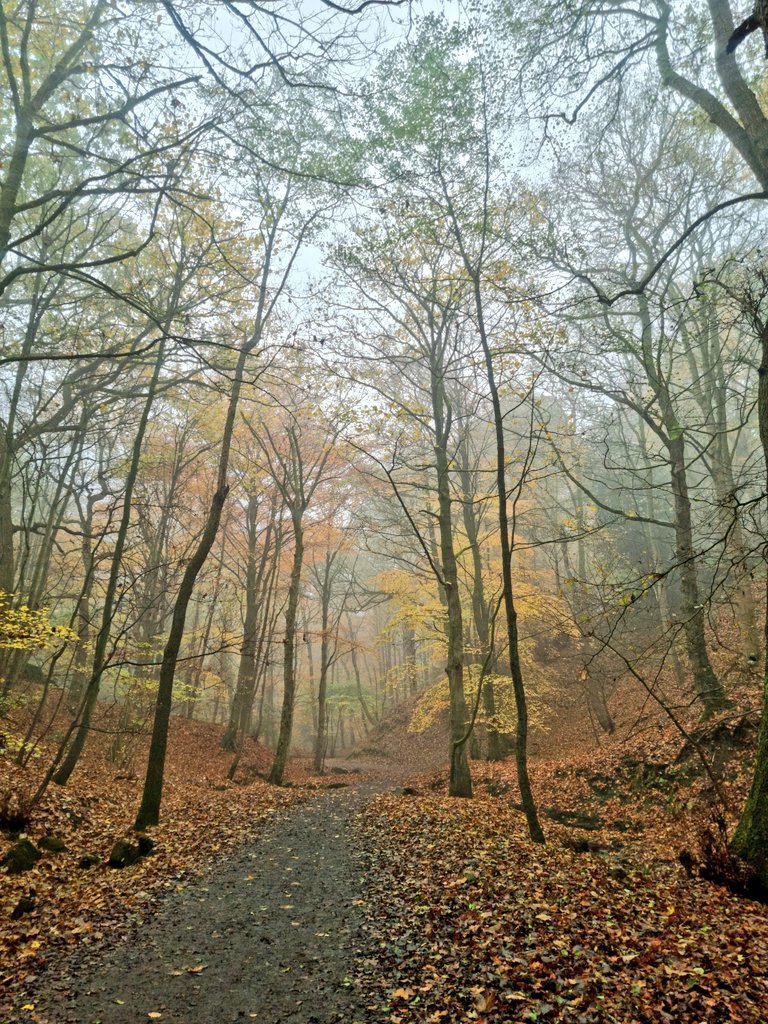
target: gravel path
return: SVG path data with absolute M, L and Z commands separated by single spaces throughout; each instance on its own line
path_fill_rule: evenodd
M 137 1024 L 153 1020 L 194 1024 L 237 1024 L 252 1020 L 262 1024 L 352 1024 L 366 1020 L 364 993 L 357 992 L 347 980 L 356 956 L 365 949 L 360 906 L 364 869 L 354 837 L 356 811 L 377 791 L 389 785 L 382 778 L 332 790 L 276 819 L 259 839 L 167 899 L 129 941 L 100 952 L 90 948 L 69 961 L 65 973 L 43 978 L 35 1000 L 38 1020 L 53 1024 Z

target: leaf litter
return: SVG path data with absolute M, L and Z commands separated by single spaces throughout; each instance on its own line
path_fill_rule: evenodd
M 156 844 L 151 855 L 122 870 L 105 866 L 112 844 L 121 837 L 133 838 L 131 827 L 140 796 L 140 780 L 134 772 L 107 764 L 104 749 L 94 742 L 66 788 L 51 787 L 35 812 L 25 834 L 36 844 L 42 836 L 55 835 L 65 840 L 65 852 L 45 854 L 30 871 L 17 875 L 0 874 L 0 1019 L 22 1000 L 25 989 L 42 974 L 51 972 L 75 950 L 92 949 L 95 954 L 106 941 L 140 925 L 168 892 L 183 892 L 191 880 L 209 865 L 261 833 L 274 816 L 316 792 L 321 780 L 313 778 L 300 761 L 290 767 L 291 788 L 270 787 L 260 776 L 269 767 L 270 753 L 252 742 L 243 757 L 238 783 L 223 780 L 232 757 L 218 747 L 222 728 L 173 718 L 161 824 L 149 831 Z M 44 770 L 44 757 L 24 771 L 0 756 L 0 791 L 30 791 L 36 783 L 35 773 Z M 21 898 L 33 891 L 34 910 L 15 920 L 10 916 Z M 0 858 L 15 841 L 16 834 L 0 833 Z M 92 855 L 96 865 L 85 870 L 78 866 L 84 855 Z
M 446 785 L 442 774 L 412 779 L 419 796 L 381 795 L 366 809 L 361 820 L 370 867 L 367 927 L 378 953 L 358 965 L 368 991 L 371 1017 L 394 1024 L 475 1021 L 485 1024 L 561 1021 L 576 1024 L 697 1024 L 729 1021 L 756 1024 L 768 1022 L 768 908 L 695 877 L 688 878 L 674 855 L 691 837 L 691 814 L 698 788 L 668 787 L 640 795 L 620 789 L 621 770 L 627 755 L 616 754 L 613 765 L 604 751 L 591 757 L 535 763 L 537 795 L 561 806 L 585 808 L 592 796 L 585 781 L 598 771 L 615 775 L 613 796 L 597 801 L 601 826 L 582 834 L 544 817 L 548 842 L 543 848 L 530 842 L 516 799 L 513 765 L 506 762 L 488 769 L 487 788 L 506 797 L 477 796 L 472 800 L 451 799 L 437 792 Z M 734 790 L 743 790 L 743 779 L 734 780 Z
M 543 1021 L 632 1024 L 768 1021 L 768 915 L 766 908 L 682 872 L 676 853 L 693 842 L 696 809 L 707 795 L 706 781 L 686 779 L 676 766 L 680 743 L 663 736 L 651 751 L 645 738 L 585 755 L 534 762 L 534 785 L 544 811 L 577 810 L 595 819 L 588 833 L 545 819 L 548 846 L 531 845 L 518 809 L 513 764 L 475 765 L 480 794 L 473 802 L 445 798 L 445 775 L 426 774 L 409 780 L 420 795 L 381 794 L 361 813 L 356 833 L 367 867 L 363 897 L 350 902 L 365 918 L 357 967 L 342 984 L 365 996 L 356 1018 L 395 1023 L 468 1021 L 491 1024 Z M 153 830 L 158 852 L 126 871 L 74 871 L 75 856 L 90 847 L 103 857 L 110 842 L 125 831 L 137 792 L 136 781 L 100 771 L 76 776 L 74 785 L 51 795 L 32 835 L 58 833 L 67 841 L 68 853 L 45 857 L 28 875 L 3 879 L 5 908 L 33 881 L 41 909 L 15 923 L 5 914 L 0 929 L 0 956 L 20 969 L 1 980 L 23 999 L 24 983 L 74 947 L 92 946 L 94 958 L 112 932 L 145 919 L 163 892 L 186 893 L 195 870 L 240 846 L 275 813 L 305 796 L 307 789 L 276 790 L 257 779 L 264 766 L 251 766 L 248 786 L 221 783 L 223 755 L 200 755 L 207 745 L 195 731 L 195 741 L 178 744 L 161 829 Z M 736 771 L 722 784 L 733 807 L 742 805 L 747 773 Z M 172 974 L 193 975 L 208 963 L 178 960 Z M 318 947 L 333 946 L 336 937 L 308 922 Z M 275 902 L 295 897 L 275 880 Z M 254 876 L 245 869 L 237 876 L 248 891 Z M 257 897 L 250 903 L 256 915 L 268 909 Z M 32 1000 L 21 1008 L 33 1015 Z M 260 1007 L 247 1008 L 254 1020 Z

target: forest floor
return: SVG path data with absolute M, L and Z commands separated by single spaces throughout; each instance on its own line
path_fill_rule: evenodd
M 259 841 L 279 843 L 280 829 L 302 831 L 306 809 L 307 850 L 313 850 L 314 805 L 327 795 L 337 796 L 341 808 L 350 782 L 366 779 L 360 763 L 347 765 L 346 773 L 313 776 L 307 761 L 291 760 L 284 787 L 269 786 L 263 779 L 271 763 L 271 752 L 249 740 L 233 783 L 225 778 L 233 757 L 220 749 L 221 727 L 173 718 L 160 826 L 150 829 L 155 849 L 130 867 L 115 869 L 106 864 L 115 841 L 134 838 L 131 827 L 140 799 L 140 773 L 145 750 L 124 751 L 119 765 L 107 760 L 112 721 L 103 716 L 80 765 L 65 788 L 51 787 L 23 830 L 0 832 L 0 859 L 12 847 L 20 832 L 37 844 L 50 835 L 63 840 L 66 850 L 45 853 L 30 871 L 12 876 L 0 870 L 0 1024 L 32 1021 L 109 1019 L 106 1012 L 94 1014 L 77 1002 L 91 987 L 89 972 L 133 949 L 141 961 L 145 954 L 143 936 L 155 919 L 164 928 L 164 910 L 174 914 L 180 900 L 199 916 L 183 925 L 196 935 L 213 907 L 189 902 L 187 887 L 221 879 L 221 905 L 252 906 L 256 901 L 253 878 L 278 855 L 265 846 L 249 860 Z M 49 752 L 45 749 L 23 769 L 15 766 L 10 755 L 0 757 L 0 810 L 10 810 L 15 799 L 22 808 L 38 782 Z M 278 909 L 290 903 L 273 873 L 266 884 L 276 891 L 278 932 L 289 912 Z M 123 1001 L 109 1003 L 113 1011 L 125 1005 L 132 1021 L 157 1019 Z M 193 984 L 203 984 L 204 972 L 184 971 Z M 162 992 L 168 983 L 165 968 L 155 977 Z M 23 900 L 29 900 L 33 909 L 17 917 Z M 307 873 L 322 882 L 325 872 L 307 868 Z M 339 858 L 349 844 L 336 837 Z M 259 957 L 270 947 L 267 941 L 258 945 Z M 243 951 L 236 943 L 232 955 L 236 959 Z M 184 962 L 181 967 L 198 968 L 201 964 Z M 144 993 L 154 992 L 144 978 Z M 194 1024 L 204 1019 L 193 1016 L 186 1019 Z M 85 868 L 84 857 L 95 863 Z
M 215 728 L 176 721 L 163 825 L 153 830 L 154 853 L 129 868 L 76 868 L 84 850 L 105 858 L 113 840 L 126 832 L 137 794 L 137 779 L 93 770 L 75 776 L 67 790 L 54 792 L 28 830 L 32 839 L 55 832 L 66 840 L 67 852 L 46 854 L 27 875 L 0 877 L 0 984 L 6 1000 L 1 1024 L 125 1024 L 155 1020 L 202 1024 L 255 1020 L 267 1024 L 359 1024 L 363 1022 L 517 1024 L 540 1021 L 630 1024 L 768 1023 L 768 908 L 698 877 L 701 840 L 718 842 L 718 823 L 708 817 L 713 788 L 681 740 L 662 728 L 591 751 L 533 760 L 532 773 L 548 841 L 544 848 L 530 843 L 517 802 L 513 763 L 475 764 L 476 794 L 472 801 L 447 798 L 440 736 L 413 737 L 397 723 L 319 779 L 294 761 L 288 789 L 267 786 L 261 779 L 269 753 L 252 745 L 237 784 L 221 782 L 229 759 L 215 749 Z M 734 715 L 701 740 L 718 763 L 725 801 L 735 809 L 743 802 L 755 718 Z M 12 921 L 13 907 L 33 888 L 35 910 Z M 0 757 L 3 787 L 14 783 L 12 772 Z M 683 849 L 692 855 L 686 872 L 677 858 Z
M 394 1024 L 452 1024 L 457 1021 L 496 1024 L 561 1021 L 576 1024 L 721 1024 L 768 1024 L 768 906 L 705 880 L 706 863 L 727 855 L 726 840 L 744 803 L 750 777 L 758 718 L 754 687 L 734 694 L 734 706 L 707 725 L 699 724 L 695 707 L 677 712 L 687 740 L 663 713 L 655 714 L 628 690 L 614 736 L 585 744 L 586 722 L 575 730 L 573 709 L 565 710 L 565 727 L 536 738 L 537 753 L 530 762 L 533 789 L 547 841 L 545 847 L 531 843 L 519 801 L 514 760 L 473 764 L 474 799 L 461 801 L 447 797 L 447 772 L 423 770 L 408 780 L 408 792 L 377 795 L 363 811 L 364 847 L 369 851 L 368 932 L 377 954 L 363 970 L 372 1018 Z M 376 752 L 396 757 L 415 737 L 382 736 Z M 705 758 L 718 786 L 702 766 Z

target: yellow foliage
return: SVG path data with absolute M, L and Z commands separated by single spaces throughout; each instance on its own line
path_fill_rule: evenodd
M 447 712 L 449 705 L 449 694 L 447 680 L 440 680 L 439 682 L 428 687 L 421 695 L 413 712 L 408 727 L 408 732 L 417 733 L 426 731 L 442 713 Z
M 65 626 L 51 625 L 48 608 L 43 608 L 34 610 L 23 604 L 15 607 L 11 596 L 0 590 L 0 649 L 27 650 L 46 649 L 77 640 L 77 633 Z
M 494 691 L 495 715 L 490 719 L 485 715 L 481 699 L 476 724 L 489 726 L 503 733 L 514 733 L 516 726 L 516 712 L 512 679 L 508 676 L 492 674 L 486 676 L 485 684 L 492 683 Z M 429 728 L 441 714 L 447 713 L 449 706 L 449 694 L 447 680 L 441 680 L 423 692 L 414 710 L 408 728 L 409 732 L 419 733 Z M 523 644 L 521 651 L 528 703 L 529 719 L 531 726 L 542 729 L 544 723 L 543 700 L 550 687 L 545 675 L 532 658 L 527 657 Z M 472 709 L 476 700 L 480 670 L 477 664 L 465 667 L 464 686 L 468 707 Z
M 404 625 L 412 629 L 420 643 L 429 645 L 431 652 L 437 656 L 445 647 L 444 627 L 446 611 L 437 594 L 435 585 L 428 579 L 417 578 L 413 573 L 398 568 L 379 573 L 373 584 L 392 599 L 394 609 L 386 626 L 381 632 L 381 639 L 386 639 L 396 634 L 397 630 Z

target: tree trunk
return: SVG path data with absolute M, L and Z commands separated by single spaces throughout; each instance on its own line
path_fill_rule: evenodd
M 76 611 L 78 642 L 75 648 L 72 666 L 73 675 L 68 691 L 68 704 L 73 714 L 80 705 L 87 683 L 87 649 L 91 636 L 91 600 L 94 577 L 94 565 L 92 545 L 90 534 L 93 526 L 93 506 L 89 499 L 87 514 L 82 524 L 83 534 L 81 544 L 81 555 L 84 577 L 83 585 L 77 602 Z
M 728 400 L 729 384 L 723 363 L 721 329 L 716 302 L 710 301 L 696 304 L 700 314 L 694 322 L 692 331 L 688 330 L 685 321 L 681 323 L 693 393 L 711 438 L 709 466 L 718 506 L 719 527 L 724 538 L 724 550 L 730 561 L 729 572 L 734 582 L 731 598 L 741 649 L 741 667 L 748 670 L 756 667 L 759 660 L 759 638 L 747 547 L 735 497 L 736 489 L 728 419 Z
M 288 593 L 285 622 L 285 635 L 283 643 L 283 699 L 278 738 L 275 754 L 268 781 L 276 785 L 282 785 L 291 741 L 296 693 L 295 650 L 297 616 L 299 600 L 304 547 L 302 518 L 304 509 L 300 509 L 293 515 L 294 537 L 294 553 Z
M 377 724 L 377 720 L 368 707 L 363 693 L 361 675 L 357 657 L 356 642 L 357 638 L 353 627 L 351 615 L 347 611 L 346 616 L 347 620 L 348 634 L 350 638 L 350 655 L 356 686 L 356 690 L 362 713 L 364 726 L 367 733 L 369 726 L 373 727 Z
M 317 701 L 315 693 L 315 675 L 313 643 L 310 631 L 308 614 L 305 608 L 304 612 L 302 625 L 303 633 L 303 641 L 306 646 L 308 671 L 308 679 L 313 732 L 317 735 L 318 725 L 318 716 Z
M 653 323 L 647 297 L 641 294 L 638 299 L 638 308 L 641 327 L 641 356 L 644 369 L 655 395 L 661 415 L 664 442 L 669 462 L 673 500 L 677 566 L 680 572 L 681 612 L 688 659 L 693 676 L 694 689 L 703 707 L 703 717 L 707 718 L 727 704 L 725 692 L 710 663 L 706 645 L 704 608 L 700 601 L 690 501 L 687 478 L 685 435 L 677 416 L 674 400 L 667 381 L 659 369 L 653 342 Z
M 507 628 L 509 661 L 516 707 L 517 723 L 515 745 L 516 764 L 521 800 L 532 841 L 544 844 L 545 838 L 539 820 L 528 772 L 527 746 L 528 738 L 528 717 L 527 700 L 519 655 L 519 639 L 511 569 L 512 553 L 506 484 L 506 457 L 503 415 L 490 348 L 482 316 L 482 298 L 479 291 L 479 281 L 475 279 L 475 302 L 478 315 L 478 325 L 494 417 L 499 532 L 501 552 L 503 593 Z
M 464 648 L 463 618 L 453 537 L 452 504 L 450 488 L 447 442 L 450 435 L 451 417 L 443 391 L 444 384 L 437 368 L 433 367 L 432 399 L 436 433 L 435 454 L 437 478 L 439 553 L 447 615 L 446 629 L 447 649 L 446 668 L 449 690 L 449 753 L 450 757 L 449 794 L 456 797 L 472 797 L 472 783 L 466 747 L 468 715 L 463 682 Z
M 201 682 L 216 609 L 218 604 L 224 561 L 225 545 L 224 538 L 222 538 L 218 563 L 213 587 L 208 599 L 208 608 L 206 612 L 203 633 L 200 639 L 200 652 L 188 682 L 188 695 L 184 715 L 189 720 L 193 720 L 195 704 L 201 690 Z M 193 635 L 196 629 L 199 608 L 196 606 Z
M 589 627 L 593 615 L 592 598 L 586 585 L 587 569 L 586 552 L 583 540 L 586 528 L 583 505 L 578 494 L 574 494 L 568 486 L 573 504 L 576 527 L 576 540 L 563 538 L 560 544 L 561 555 L 565 572 L 574 582 L 570 595 L 570 604 L 572 617 L 579 634 L 582 645 L 587 646 L 590 634 Z M 592 677 L 586 664 L 579 677 L 583 685 L 589 711 L 603 732 L 611 735 L 615 730 L 615 724 L 609 711 L 604 687 L 600 681 Z M 569 548 L 570 543 L 576 544 L 577 566 L 575 570 L 572 566 Z M 558 590 L 562 595 L 562 586 L 559 573 L 556 569 Z
M 418 693 L 418 680 L 416 666 L 416 640 L 413 625 L 406 620 L 403 624 L 403 638 L 405 665 L 405 670 L 407 681 L 407 687 L 409 695 L 414 696 Z
M 264 563 L 270 546 L 269 541 L 273 523 L 271 518 L 268 525 L 261 562 L 261 574 L 257 566 L 256 554 L 258 515 L 260 504 L 258 496 L 250 495 L 247 512 L 248 542 L 245 589 L 246 607 L 238 673 L 228 724 L 221 741 L 222 750 L 234 753 L 238 748 L 238 735 L 243 729 L 244 719 L 253 696 L 253 682 L 256 677 L 256 658 L 259 603 L 258 582 L 265 567 Z
M 764 630 L 764 673 L 762 715 L 758 736 L 756 758 L 751 787 L 741 818 L 731 841 L 731 850 L 755 871 L 764 889 L 768 890 L 768 574 L 765 583 L 766 600 Z M 758 382 L 758 403 L 759 431 L 766 469 L 765 486 L 768 494 L 768 320 L 764 323 L 758 323 L 761 345 L 761 359 Z
M 463 521 L 472 558 L 472 602 L 473 616 L 480 649 L 474 661 L 478 664 L 483 664 L 491 645 L 491 625 L 485 593 L 479 542 L 479 531 L 474 502 L 475 490 L 472 486 L 469 453 L 469 438 L 466 432 L 459 447 L 458 457 L 462 494 Z M 494 686 L 491 678 L 486 678 L 483 683 L 482 699 L 484 716 L 486 721 L 487 757 L 489 761 L 501 760 L 505 754 L 502 737 L 495 725 L 496 708 Z M 489 674 L 493 671 L 496 658 L 492 658 L 487 667 Z
M 326 732 L 327 726 L 327 699 L 330 639 L 329 633 L 330 589 L 331 588 L 330 573 L 331 561 L 326 553 L 321 590 L 321 626 L 320 669 L 317 700 L 317 725 L 313 764 L 314 770 L 320 774 L 323 770 L 323 764 L 326 752 L 327 742 Z
M 229 488 L 225 483 L 214 494 L 203 533 L 195 551 L 188 563 L 176 597 L 172 621 L 161 664 L 153 727 L 142 799 L 135 823 L 135 829 L 140 830 L 158 823 L 162 795 L 168 731 L 172 704 L 172 695 L 177 659 L 183 636 L 187 610 L 197 577 L 214 543 L 224 504 Z M 225 473 L 228 459 L 228 439 L 223 468 Z
M 489 336 L 486 328 L 481 280 L 483 260 L 482 251 L 475 261 L 471 257 L 446 184 L 443 182 L 444 194 L 449 206 L 449 212 L 455 238 L 463 264 L 472 284 L 476 326 L 483 353 L 485 371 L 492 403 L 496 453 L 496 473 L 499 531 L 501 551 L 503 591 L 511 673 L 517 718 L 515 753 L 520 796 L 531 838 L 535 842 L 544 843 L 544 834 L 540 824 L 530 783 L 527 758 L 528 724 L 527 698 L 519 658 L 517 620 L 511 570 L 512 550 L 506 484 L 506 457 L 504 433 L 504 419 L 495 374 Z M 483 232 L 487 231 L 489 212 L 487 190 L 483 196 Z
M 135 824 L 137 830 L 158 823 L 159 819 L 176 662 L 183 637 L 187 611 L 197 577 L 205 562 L 216 538 L 224 504 L 229 490 L 226 482 L 234 426 L 247 359 L 260 339 L 261 314 L 253 333 L 242 345 L 237 362 L 225 420 L 217 474 L 217 488 L 213 496 L 204 528 L 196 549 L 188 561 L 175 601 L 171 625 L 161 663 L 151 740 L 142 798 Z M 260 302 L 264 302 L 263 287 Z
M 759 638 L 755 605 L 744 533 L 735 500 L 735 483 L 733 475 L 733 468 L 727 434 L 723 432 L 714 440 L 712 474 L 718 506 L 721 530 L 726 538 L 725 549 L 729 556 L 734 583 L 732 598 L 735 621 L 738 629 L 742 669 L 756 668 L 759 660 Z
M 151 740 L 142 798 L 135 825 L 138 830 L 156 824 L 159 820 L 176 661 L 182 640 L 187 611 L 197 577 L 208 556 L 215 540 L 229 487 L 226 481 L 235 422 L 248 358 L 261 341 L 267 316 L 267 287 L 270 277 L 272 257 L 280 218 L 276 216 L 272 221 L 268 237 L 265 241 L 265 254 L 261 272 L 258 303 L 253 330 L 243 341 L 238 354 L 226 414 L 218 463 L 216 488 L 200 540 L 186 567 L 175 601 L 170 629 L 162 658 Z
M 675 516 L 676 558 L 680 570 L 681 610 L 688 657 L 693 675 L 694 689 L 703 706 L 703 717 L 707 718 L 726 706 L 727 701 L 724 689 L 714 673 L 708 656 L 704 628 L 705 623 L 704 610 L 700 600 L 694 548 L 690 501 L 688 494 L 684 438 L 682 432 L 673 428 L 667 441 L 670 464 Z

